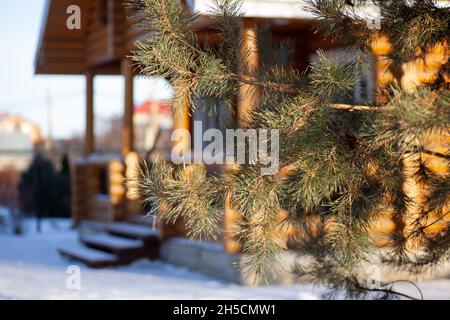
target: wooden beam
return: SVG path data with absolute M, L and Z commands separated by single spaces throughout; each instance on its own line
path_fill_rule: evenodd
M 375 101 L 380 104 L 383 104 L 387 102 L 387 97 L 383 93 L 383 89 L 392 83 L 396 79 L 391 71 L 391 66 L 392 60 L 388 56 L 392 50 L 392 46 L 388 37 L 384 35 L 380 35 L 382 36 L 377 36 L 372 39 L 370 44 L 374 60 L 374 93 Z
M 240 49 L 241 55 L 245 63 L 245 70 L 242 70 L 242 75 L 245 80 L 247 78 L 245 74 L 249 71 L 256 70 L 259 66 L 259 58 L 257 38 L 257 34 L 254 28 L 255 24 L 255 19 L 243 19 L 242 28 L 242 46 Z M 228 253 L 232 254 L 241 252 L 242 248 L 235 234 L 236 227 L 242 218 L 241 212 L 234 210 L 231 204 L 231 194 L 227 194 L 225 201 L 224 216 L 224 250 Z M 237 121 L 240 127 L 242 126 L 257 102 L 258 96 L 258 91 L 257 87 L 249 84 L 240 83 L 238 100 Z M 228 165 L 228 169 L 237 169 L 237 167 Z
M 243 216 L 240 212 L 233 209 L 231 202 L 231 195 L 232 194 L 228 193 L 225 198 L 224 213 L 224 235 L 223 244 L 225 252 L 230 254 L 234 254 L 242 252 L 242 246 L 239 240 L 237 235 L 236 237 L 236 228 L 239 224 L 243 217 Z
M 82 161 L 82 162 L 75 161 L 71 163 L 71 180 L 70 178 L 71 186 L 71 213 L 76 225 L 79 225 L 80 222 L 87 219 L 90 209 L 90 199 L 89 188 L 87 187 L 88 175 L 88 164 Z
M 85 43 L 80 41 L 78 42 L 74 41 L 70 41 L 62 39 L 46 39 L 42 44 L 42 49 L 43 47 L 44 51 L 51 50 L 57 50 L 55 51 L 64 50 L 70 50 L 83 52 L 84 48 L 85 48 L 84 44 Z
M 61 62 L 55 63 L 53 62 L 43 61 L 41 59 L 40 63 L 36 67 L 35 74 L 65 74 L 63 75 L 71 74 L 75 74 L 84 75 L 86 67 L 84 63 L 80 63 L 71 61 L 67 61 L 63 63 Z
M 174 113 L 173 118 L 174 119 L 173 130 L 174 131 L 178 129 L 182 129 L 185 131 L 180 131 L 181 135 L 178 138 L 178 140 L 172 142 L 172 152 L 179 154 L 184 154 L 191 151 L 191 136 L 183 133 L 191 133 L 191 127 L 190 104 L 189 98 L 187 95 L 183 97 L 183 109 L 178 112 Z
M 134 141 L 133 118 L 133 111 L 134 107 L 133 96 L 133 79 L 134 75 L 132 67 L 132 61 L 126 57 L 122 59 L 121 64 L 122 75 L 124 76 L 124 110 L 122 132 L 122 154 L 125 156 L 134 149 Z
M 178 154 L 185 154 L 191 151 L 191 137 L 189 133 L 191 126 L 191 120 L 189 104 L 190 104 L 189 97 L 190 96 L 186 95 L 182 98 L 183 105 L 182 109 L 175 113 L 174 112 L 173 118 L 174 122 L 173 127 L 173 132 L 179 129 L 183 129 L 177 136 L 177 140 L 172 141 L 172 152 Z M 185 226 L 186 224 L 183 218 L 179 217 L 174 223 L 168 223 L 162 222 L 160 226 L 161 233 L 163 238 L 166 238 L 176 236 L 184 236 L 186 233 Z
M 257 44 L 257 34 L 254 28 L 255 24 L 255 19 L 243 19 L 242 32 L 242 40 L 241 55 L 245 64 L 246 70 L 243 70 L 243 78 L 246 79 L 245 73 L 257 69 L 259 65 L 259 56 Z M 254 106 L 256 105 L 258 97 L 257 87 L 252 85 L 242 83 L 239 89 L 238 108 L 237 113 L 238 119 L 238 124 L 242 125 Z
M 87 156 L 94 152 L 94 98 L 93 93 L 94 79 L 94 75 L 91 71 L 87 71 L 85 75 L 86 81 L 86 123 L 85 136 L 84 155 Z

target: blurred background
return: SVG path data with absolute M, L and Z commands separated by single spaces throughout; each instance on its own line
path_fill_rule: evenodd
M 33 214 L 32 183 L 35 168 L 32 164 L 36 154 L 42 155 L 45 168 L 44 179 L 49 182 L 50 194 L 47 216 L 70 216 L 70 185 L 69 162 L 83 154 L 83 144 L 86 114 L 85 101 L 86 82 L 84 75 L 69 74 L 55 75 L 36 74 L 36 64 L 39 51 L 40 41 L 44 36 L 46 24 L 45 15 L 49 2 L 44 0 L 30 1 L 23 0 L 12 2 L 4 1 L 0 2 L 0 37 L 3 49 L 0 53 L 0 59 L 5 62 L 0 65 L 0 189 L 0 205 L 15 209 L 19 206 L 23 214 Z M 116 136 L 121 129 L 121 119 L 123 115 L 124 90 L 123 77 L 119 75 L 97 75 L 93 81 L 93 100 L 95 105 L 94 120 L 95 147 L 98 154 L 120 154 L 121 138 Z M 135 106 L 134 121 L 136 125 L 136 147 L 142 151 L 153 143 L 151 133 L 146 132 L 151 121 L 150 112 L 152 108 L 170 116 L 170 108 L 166 105 L 173 92 L 168 82 L 160 78 L 143 78 L 136 75 L 133 90 L 133 102 Z M 168 119 L 163 125 L 170 128 L 172 120 Z M 65 18 L 64 10 L 60 15 Z

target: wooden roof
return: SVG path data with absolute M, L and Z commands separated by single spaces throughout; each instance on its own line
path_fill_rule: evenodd
M 35 60 L 35 72 L 39 74 L 75 74 L 84 73 L 86 66 L 84 59 L 85 51 L 85 40 L 87 28 L 86 29 L 87 20 L 83 18 L 89 10 L 91 1 L 87 0 L 61 0 L 55 1 L 47 0 L 45 6 L 38 45 Z M 72 4 L 80 5 L 82 19 L 81 20 L 82 25 L 80 30 L 69 30 L 66 26 L 66 20 L 68 16 L 66 13 L 67 7 Z
M 98 74 L 120 74 L 120 59 L 127 53 L 128 42 L 133 40 L 135 31 L 126 17 L 127 13 L 122 0 L 47 0 L 35 62 L 35 73 L 40 74 L 83 74 L 89 69 Z M 65 12 L 70 5 L 78 5 L 81 10 L 81 29 L 69 30 L 66 25 L 66 21 L 69 15 Z

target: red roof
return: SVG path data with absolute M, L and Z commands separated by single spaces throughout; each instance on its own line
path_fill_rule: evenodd
M 0 112 L 0 121 L 2 121 L 10 116 L 9 114 L 2 112 Z
M 150 113 L 153 108 L 154 108 L 159 111 L 157 112 L 160 114 L 166 115 L 171 113 L 172 112 L 170 103 L 169 101 L 161 100 L 148 100 L 139 105 L 135 106 L 134 111 L 134 113 Z

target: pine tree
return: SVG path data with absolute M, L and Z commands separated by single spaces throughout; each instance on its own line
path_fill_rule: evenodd
M 196 238 L 209 238 L 217 235 L 225 197 L 229 197 L 232 206 L 243 215 L 236 233 L 249 260 L 244 267 L 263 276 L 269 276 L 287 242 L 278 236 L 282 229 L 294 226 L 298 231 L 295 238 L 289 240 L 289 246 L 310 257 L 309 262 L 297 266 L 295 271 L 300 277 L 329 287 L 331 295 L 343 290 L 351 298 L 362 298 L 374 293 L 379 299 L 402 295 L 392 290 L 393 283 L 380 283 L 371 288 L 359 271 L 376 255 L 381 263 L 417 274 L 433 268 L 450 258 L 450 235 L 448 221 L 450 185 L 449 146 L 450 124 L 448 56 L 448 8 L 433 0 L 410 1 L 373 1 L 381 10 L 380 29 L 372 28 L 360 13 L 366 1 L 310 0 L 306 9 L 316 14 L 319 32 L 342 45 L 350 45 L 362 54 L 347 63 L 336 62 L 320 50 L 317 54 L 319 62 L 311 66 L 305 75 L 293 69 L 289 41 L 274 45 L 268 27 L 258 28 L 261 69 L 248 68 L 244 62 L 245 54 L 240 53 L 240 2 L 232 0 L 216 1 L 213 14 L 221 41 L 219 46 L 200 43 L 190 25 L 198 16 L 188 11 L 175 0 L 136 0 L 132 2 L 143 28 L 151 32 L 149 38 L 138 44 L 134 57 L 143 74 L 167 77 L 173 83 L 175 93 L 173 102 L 176 113 L 184 110 L 187 99 L 193 112 L 199 99 L 214 113 L 219 103 L 224 103 L 230 111 L 235 110 L 239 85 L 250 84 L 258 91 L 257 103 L 243 125 L 249 128 L 275 128 L 280 130 L 280 171 L 274 176 L 260 176 L 260 164 L 239 165 L 220 176 L 208 176 L 203 165 L 191 165 L 178 168 L 159 160 L 149 169 L 144 167 L 139 180 L 129 181 L 154 207 L 161 219 L 171 223 L 181 217 L 186 221 L 189 235 Z M 364 64 L 368 64 L 365 53 L 372 53 L 378 46 L 384 54 L 375 63 L 383 70 L 386 81 L 378 87 L 375 101 L 352 106 L 349 98 Z M 389 215 L 397 225 L 383 251 L 376 247 L 371 231 L 374 222 Z M 410 184 L 419 189 L 420 194 L 412 194 Z M 433 169 L 437 158 L 441 171 Z M 443 139 L 436 147 L 435 137 Z

